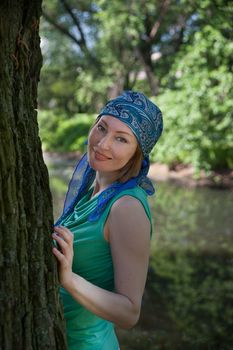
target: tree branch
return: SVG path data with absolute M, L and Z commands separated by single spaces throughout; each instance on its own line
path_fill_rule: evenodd
M 76 26 L 78 29 L 80 36 L 80 45 L 85 47 L 86 51 L 87 49 L 87 47 L 85 37 L 82 29 L 78 18 L 77 17 L 74 13 L 72 9 L 69 4 L 68 4 L 66 0 L 60 0 L 64 8 L 70 16 L 72 18 L 73 22 Z
M 153 40 L 159 28 L 166 13 L 168 9 L 170 0 L 164 0 L 162 6 L 159 18 L 158 19 L 154 24 L 150 32 L 149 36 L 150 40 Z
M 70 33 L 68 29 L 61 25 L 51 18 L 48 14 L 43 11 L 42 10 L 42 14 L 45 19 L 59 31 L 64 35 L 70 38 L 80 49 L 85 56 L 86 58 L 86 63 L 88 62 L 98 69 L 99 72 L 103 70 L 102 69 L 100 62 L 97 57 L 95 57 L 89 49 L 83 44 L 82 40 L 77 39 L 72 33 Z
M 155 97 L 158 93 L 158 85 L 157 83 L 151 67 L 150 66 L 146 61 L 144 56 L 139 47 L 136 47 L 135 49 L 135 53 L 142 65 L 146 74 L 149 85 L 151 90 L 151 94 Z
M 64 27 L 55 21 L 47 14 L 42 10 L 42 14 L 46 20 L 61 32 L 67 36 L 73 41 L 81 48 L 82 48 L 82 44 L 80 40 L 79 40 Z

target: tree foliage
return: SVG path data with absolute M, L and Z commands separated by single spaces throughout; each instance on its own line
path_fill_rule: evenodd
M 232 132 L 233 118 L 233 79 L 232 70 L 233 44 L 231 40 L 232 35 L 230 25 L 230 18 L 227 26 L 222 17 L 226 20 L 224 12 L 212 21 L 216 25 L 203 24 L 202 30 L 195 32 L 189 45 L 185 45 L 175 61 L 170 72 L 164 79 L 164 89 L 157 100 L 167 118 L 165 120 L 165 133 L 159 148 L 158 160 L 170 163 L 180 162 L 191 163 L 198 169 L 203 168 L 207 170 L 227 168 L 233 168 L 233 136 Z M 203 13 L 199 11 L 196 16 L 198 20 L 206 22 L 202 17 Z
M 104 0 L 75 2 L 66 0 L 55 1 L 49 0 L 44 7 L 44 20 L 42 30 L 45 43 L 45 63 L 40 90 L 40 104 L 43 109 L 51 108 L 63 110 L 70 117 L 77 112 L 97 112 L 106 100 L 115 96 L 125 89 L 140 90 L 153 98 L 164 112 L 165 131 L 158 147 L 152 155 L 152 159 L 173 165 L 178 162 L 191 163 L 198 169 L 203 168 L 207 170 L 233 167 L 232 151 L 233 147 L 232 135 L 230 131 L 232 124 L 232 32 L 231 28 L 233 9 L 231 2 L 223 0 L 209 1 L 191 0 L 169 1 L 124 1 L 118 0 L 111 2 Z
M 69 119 L 67 119 L 65 114 L 61 114 L 50 111 L 42 111 L 39 116 L 40 124 L 40 134 L 42 135 L 43 143 L 43 147 L 45 151 L 69 152 L 76 151 L 84 152 L 86 148 L 86 143 L 88 135 L 89 130 L 94 121 L 94 115 L 86 114 L 78 114 Z M 56 137 L 53 137 L 55 133 Z

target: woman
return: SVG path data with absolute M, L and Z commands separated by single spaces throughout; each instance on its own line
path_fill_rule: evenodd
M 142 297 L 145 285 L 148 265 L 151 230 L 151 217 L 146 194 L 152 195 L 154 191 L 152 184 L 146 176 L 149 169 L 149 154 L 162 132 L 162 114 L 158 107 L 149 100 L 142 93 L 127 91 L 120 96 L 108 102 L 99 115 L 89 134 L 88 141 L 88 150 L 77 166 L 70 183 L 65 202 L 63 214 L 56 224 L 53 237 L 59 246 L 60 250 L 54 247 L 53 252 L 59 262 L 59 275 L 61 286 L 61 292 L 67 329 L 68 350 L 118 350 L 119 346 L 114 330 L 114 325 L 124 328 L 130 328 L 135 325 L 139 317 Z

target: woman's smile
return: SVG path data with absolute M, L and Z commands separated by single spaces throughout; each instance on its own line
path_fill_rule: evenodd
M 103 161 L 110 160 L 111 158 L 106 156 L 106 155 L 103 154 L 96 150 L 95 147 L 94 147 L 95 159 L 99 161 Z

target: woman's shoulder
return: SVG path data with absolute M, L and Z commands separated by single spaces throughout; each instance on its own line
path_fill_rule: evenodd
M 139 186 L 136 186 L 135 188 L 129 189 L 124 190 L 117 195 L 112 201 L 111 206 L 110 204 L 111 212 L 112 213 L 117 213 L 122 215 L 126 215 L 130 213 L 130 212 L 134 212 L 136 216 L 138 211 L 139 212 L 141 211 L 145 212 L 150 218 L 150 210 L 146 192 Z
M 136 218 L 140 217 L 140 218 L 144 217 L 147 211 L 148 210 L 145 210 L 145 204 L 147 206 L 147 202 L 146 204 L 145 203 L 142 199 L 129 193 L 123 193 L 120 197 L 115 200 L 111 207 L 110 213 L 110 217 L 114 216 L 118 218 L 119 220 L 124 219 L 124 220 L 132 216 Z
M 135 235 L 135 231 L 138 230 L 141 232 L 147 232 L 151 234 L 152 230 L 151 223 L 151 218 L 141 201 L 136 198 L 129 195 L 124 195 L 114 202 L 111 208 L 108 219 L 107 223 L 107 227 L 110 233 L 116 231 L 119 236 L 121 230 L 124 237 L 128 231 L 130 237 Z M 134 233 L 131 232 L 134 231 Z
M 149 220 L 151 224 L 151 214 L 146 192 L 138 186 L 131 189 L 127 189 L 122 191 L 112 198 L 109 203 L 106 207 L 103 216 L 103 223 L 106 223 L 106 221 L 125 222 L 133 218 L 136 222 L 141 220 L 145 221 Z M 152 227 L 151 230 L 152 233 Z
M 141 225 L 150 226 L 150 234 L 152 234 L 152 230 L 151 215 L 146 193 L 143 189 L 137 187 L 132 189 L 123 191 L 116 197 L 114 199 L 108 208 L 106 212 L 106 217 L 107 221 L 106 230 L 109 231 L 109 227 L 114 225 L 119 228 L 119 224 L 124 223 L 124 226 L 127 222 L 132 229 L 132 223 L 138 225 L 139 228 Z
M 116 210 L 120 208 L 124 208 L 133 207 L 134 209 L 138 207 L 141 207 L 141 204 L 137 197 L 135 197 L 130 194 L 122 194 L 122 196 L 121 196 L 115 200 L 111 208 Z
M 139 186 L 135 186 L 135 187 L 127 189 L 125 189 L 116 195 L 115 198 L 117 200 L 122 197 L 127 197 L 129 200 L 129 197 L 133 198 L 144 199 L 142 200 L 147 200 L 147 194 L 144 189 Z
M 123 206 L 132 205 L 137 207 L 139 204 L 140 202 L 144 207 L 146 206 L 147 208 L 148 204 L 148 197 L 146 192 L 140 186 L 136 186 L 135 188 L 129 189 L 124 190 L 115 197 L 114 204 L 116 206 L 121 205 L 119 206 Z

